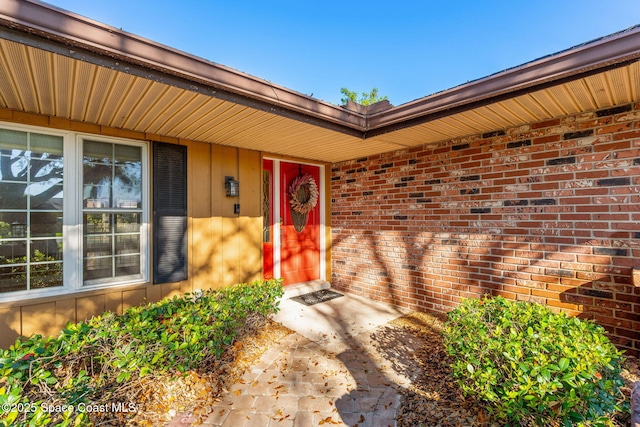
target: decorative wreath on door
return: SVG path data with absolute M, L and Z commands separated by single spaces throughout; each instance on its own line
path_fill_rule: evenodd
M 300 233 L 304 228 L 307 221 L 307 216 L 310 211 L 314 209 L 318 202 L 319 192 L 317 184 L 314 178 L 310 174 L 306 173 L 293 179 L 289 186 L 289 201 L 295 229 Z

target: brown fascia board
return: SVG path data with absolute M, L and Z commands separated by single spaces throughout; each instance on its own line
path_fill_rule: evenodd
M 378 135 L 432 120 L 442 116 L 466 110 L 562 83 L 582 77 L 625 65 L 637 61 L 640 57 L 640 26 L 636 26 L 612 35 L 568 49 L 564 51 L 509 69 L 478 80 L 474 81 L 368 116 L 368 130 L 366 137 Z
M 145 66 L 135 64 L 131 61 L 127 62 L 121 59 L 77 47 L 27 32 L 15 30 L 9 27 L 3 27 L 3 22 L 0 17 L 0 38 L 70 58 L 142 78 L 229 102 L 291 119 L 358 138 L 363 138 L 363 131 L 337 122 L 330 121 L 288 108 L 283 107 L 267 101 L 242 95 L 199 82 Z
M 265 103 L 279 109 L 284 109 L 329 122 L 344 127 L 343 131 L 361 136 L 364 129 L 366 120 L 365 116 L 338 106 L 318 100 L 259 78 L 149 40 L 36 0 L 2 0 L 0 4 L 0 25 L 25 33 L 52 40 L 67 46 L 83 49 L 139 66 L 159 71 Z

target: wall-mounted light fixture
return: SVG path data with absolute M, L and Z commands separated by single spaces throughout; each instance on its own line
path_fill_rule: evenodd
M 235 197 L 239 196 L 239 182 L 234 179 L 234 177 L 230 176 L 225 176 L 225 184 L 226 196 L 229 197 Z

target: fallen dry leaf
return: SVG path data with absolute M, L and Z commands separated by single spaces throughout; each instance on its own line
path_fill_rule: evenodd
M 95 425 L 150 426 L 167 425 L 174 417 L 167 418 L 170 408 L 177 414 L 187 412 L 193 415 L 193 425 L 199 425 L 207 419 L 213 410 L 213 406 L 221 402 L 221 396 L 229 393 L 227 388 L 234 384 L 245 384 L 242 376 L 248 368 L 255 365 L 264 352 L 271 348 L 292 331 L 262 316 L 252 316 L 247 318 L 237 336 L 236 342 L 228 347 L 226 352 L 219 358 L 179 376 L 169 373 L 144 377 L 129 390 L 128 400 L 136 401 L 141 410 L 127 418 L 118 413 L 94 413 L 96 418 L 92 420 Z M 220 409 L 215 412 L 222 417 L 229 410 Z M 231 401 L 229 407 L 234 406 Z
M 319 423 L 320 425 L 328 423 L 331 424 L 341 424 L 341 422 L 340 421 L 336 421 L 331 417 L 326 417 L 326 418 L 319 421 Z

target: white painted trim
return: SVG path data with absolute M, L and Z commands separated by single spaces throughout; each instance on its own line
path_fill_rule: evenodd
M 63 285 L 60 287 L 56 287 L 4 293 L 0 293 L 0 303 L 19 301 L 58 295 L 73 292 L 72 281 L 72 272 L 66 267 L 69 256 L 68 239 L 65 228 L 65 224 L 67 220 L 66 212 L 70 201 L 68 197 L 64 197 L 68 194 L 69 183 L 74 180 L 65 174 L 63 177 L 63 225 L 62 230 L 63 234 L 62 238 L 63 246 Z M 25 125 L 8 122 L 0 122 L 0 127 L 4 129 L 17 131 L 43 134 L 62 137 L 63 139 L 63 168 L 67 168 L 72 159 L 68 159 L 66 153 L 68 148 L 73 148 L 73 132 L 56 129 L 46 128 L 30 125 Z
M 143 283 L 149 282 L 150 263 L 149 230 L 150 213 L 151 208 L 149 195 L 151 186 L 149 172 L 149 163 L 153 160 L 149 156 L 149 143 L 145 141 L 134 140 L 91 134 L 78 133 L 76 138 L 77 154 L 76 164 L 80 165 L 78 169 L 79 176 L 77 182 L 82 183 L 82 170 L 83 142 L 87 140 L 141 147 L 142 169 L 141 173 L 143 182 L 142 195 L 141 194 L 142 205 L 140 235 L 141 254 L 140 258 L 141 266 L 140 275 L 125 276 L 86 283 L 82 280 L 77 282 L 77 289 L 102 289 L 120 285 Z M 80 232 L 79 253 L 83 255 L 83 246 L 82 219 L 83 211 L 82 188 L 77 188 L 77 224 L 80 224 Z M 79 278 L 83 279 L 83 270 L 82 255 L 79 259 L 80 265 Z
M 273 253 L 274 268 L 273 275 L 277 278 L 281 278 L 281 223 L 280 202 L 279 204 L 280 196 L 280 160 L 276 159 L 271 159 L 273 162 L 273 179 L 274 191 L 272 203 L 274 207 L 273 212 L 274 217 L 273 218 L 273 234 L 274 232 L 273 241 L 274 255 Z
M 81 185 L 83 177 L 83 168 L 78 166 L 79 162 L 78 159 L 82 158 L 82 150 L 81 146 L 78 142 L 76 135 L 72 135 L 69 142 L 65 144 L 65 152 L 73 154 L 69 156 L 65 156 L 64 166 L 68 177 L 65 181 L 69 191 L 65 188 L 63 226 L 67 229 L 62 231 L 65 238 L 65 257 L 63 263 L 64 277 L 64 281 L 71 290 L 75 291 L 81 288 L 83 262 L 82 250 L 83 228 L 81 218 Z
M 326 221 L 326 190 L 325 175 L 326 165 L 319 165 L 320 187 L 320 263 L 320 280 L 326 281 L 326 249 L 327 249 L 325 229 Z

